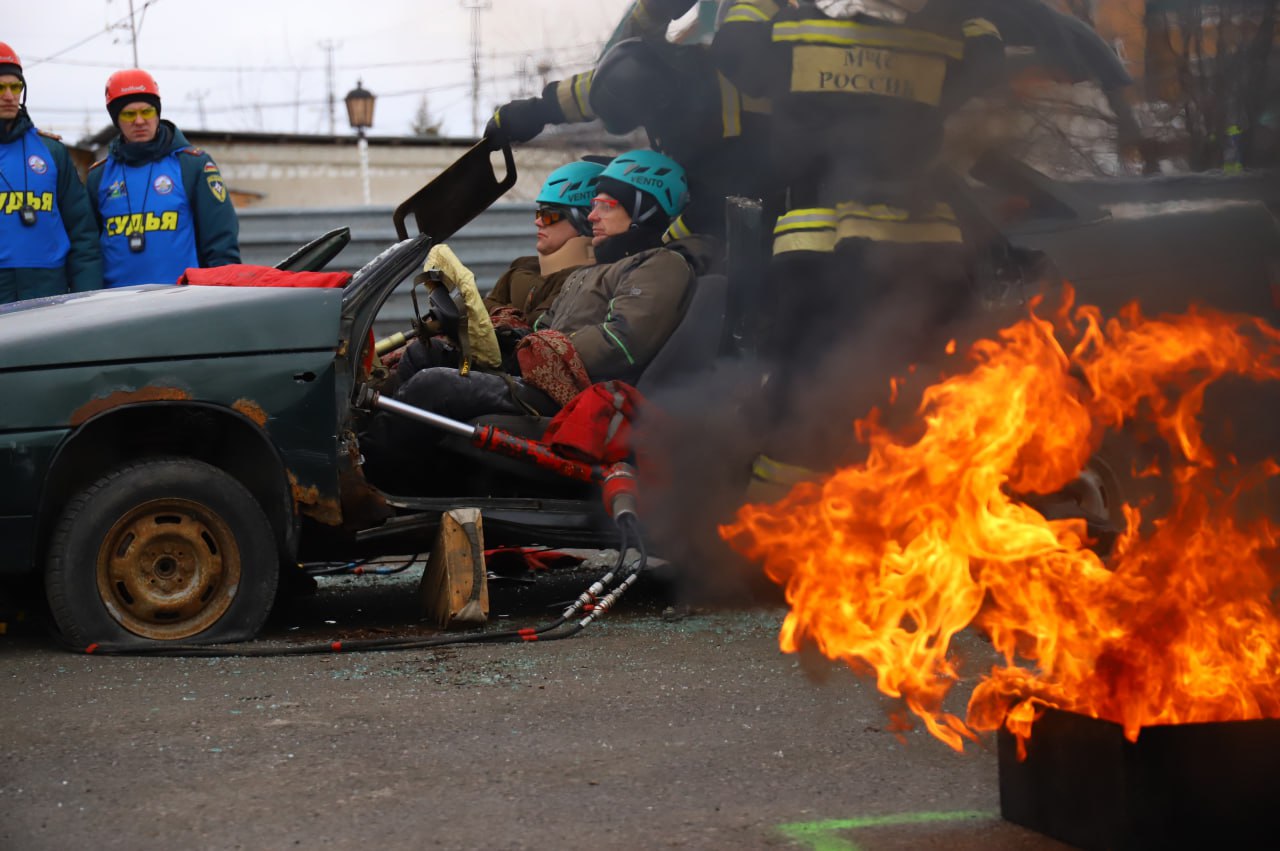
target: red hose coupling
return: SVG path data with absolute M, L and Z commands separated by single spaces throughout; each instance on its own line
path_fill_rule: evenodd
M 602 483 L 602 496 L 605 508 L 615 522 L 619 522 L 624 516 L 629 515 L 634 519 L 638 519 L 637 506 L 637 481 L 635 468 L 624 462 L 619 462 L 610 467 Z

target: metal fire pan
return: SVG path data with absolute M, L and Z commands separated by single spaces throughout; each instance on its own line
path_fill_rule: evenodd
M 1143 727 L 1136 742 L 1126 741 L 1121 725 L 1051 708 L 1033 727 L 1025 761 L 1018 761 L 1016 738 L 1002 729 L 998 735 L 999 786 L 1002 818 L 1084 849 L 1280 848 L 1280 719 Z

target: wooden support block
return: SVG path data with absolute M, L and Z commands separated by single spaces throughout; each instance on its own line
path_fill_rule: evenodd
M 423 615 L 443 629 L 480 625 L 486 623 L 489 609 L 481 516 L 478 508 L 460 508 L 445 512 L 419 586 L 419 596 Z

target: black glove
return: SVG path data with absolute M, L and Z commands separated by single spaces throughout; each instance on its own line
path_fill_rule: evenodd
M 536 137 L 553 117 L 547 103 L 541 98 L 526 98 L 512 101 L 498 108 L 485 126 L 485 137 L 492 141 L 499 144 L 505 141 L 516 143 L 526 142 Z

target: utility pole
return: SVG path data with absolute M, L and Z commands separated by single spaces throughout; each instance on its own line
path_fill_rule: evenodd
M 197 109 L 199 117 L 199 127 L 203 130 L 207 129 L 207 121 L 204 101 L 210 93 L 209 90 L 196 90 L 198 91 L 189 92 L 187 96 L 189 100 L 194 100 L 197 105 Z
M 461 0 L 462 7 L 471 12 L 471 41 L 472 87 L 471 93 L 472 105 L 472 134 L 479 137 L 481 130 L 479 107 L 480 83 L 479 73 L 481 44 L 480 25 L 480 13 L 492 7 L 491 0 Z
M 135 21 L 134 6 L 133 0 L 129 0 L 129 17 L 133 64 L 134 69 L 139 67 L 137 47 L 137 29 Z
M 134 0 L 128 0 L 128 16 L 127 27 L 123 19 L 108 25 L 108 30 L 128 30 L 134 68 L 139 67 L 138 54 L 138 32 L 140 28 L 135 11 Z M 144 3 L 142 10 L 144 16 L 148 3 Z M 118 43 L 118 39 L 113 37 L 113 43 Z M 107 0 L 109 5 L 111 0 Z
M 335 118 L 336 114 L 334 84 L 334 52 L 339 45 L 330 39 L 319 42 L 319 47 L 327 53 L 326 68 L 326 82 L 328 113 L 328 132 L 331 137 L 335 134 Z

